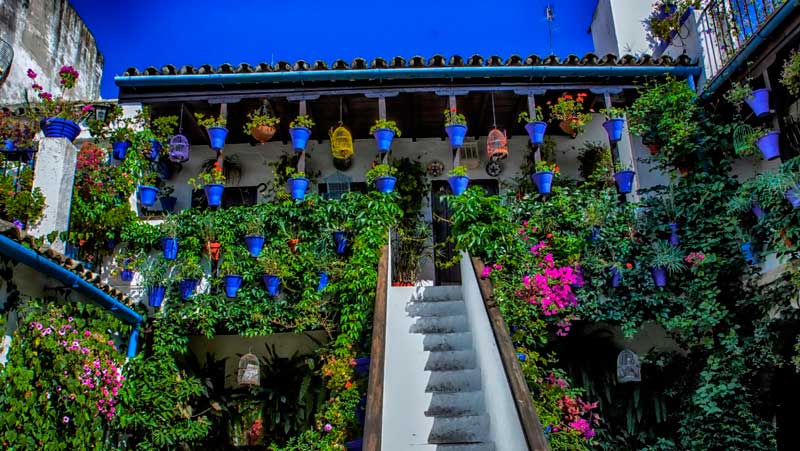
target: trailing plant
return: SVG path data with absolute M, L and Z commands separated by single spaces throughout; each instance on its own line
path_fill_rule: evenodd
M 275 127 L 280 123 L 280 118 L 273 116 L 268 113 L 263 113 L 259 110 L 255 110 L 247 115 L 248 120 L 243 129 L 245 133 L 250 133 L 252 129 L 260 127 L 260 126 Z
M 701 0 L 659 0 L 653 4 L 653 9 L 650 15 L 645 21 L 645 27 L 648 33 L 648 37 L 650 41 L 656 44 L 670 42 L 674 34 L 678 34 L 681 26 L 680 20 L 689 8 L 700 8 Z
M 39 187 L 33 188 L 33 171 L 26 165 L 17 173 L 13 171 L 3 171 L 0 175 L 0 219 L 29 227 L 37 224 L 42 218 L 45 205 L 45 197 Z M 0 165 L 4 164 L 4 157 L 0 153 Z
M 748 98 L 752 96 L 752 90 L 749 81 L 739 82 L 741 81 L 734 81 L 724 96 L 725 100 L 733 105 L 738 107 Z
M 381 129 L 388 129 L 394 132 L 396 137 L 401 137 L 401 130 L 397 126 L 396 121 L 384 119 L 377 119 L 374 124 L 370 129 L 370 134 L 373 134 L 376 130 Z
M 205 128 L 220 127 L 226 127 L 227 121 L 225 117 L 221 115 L 216 116 L 212 115 L 207 115 L 199 113 L 195 113 L 194 115 L 198 125 Z

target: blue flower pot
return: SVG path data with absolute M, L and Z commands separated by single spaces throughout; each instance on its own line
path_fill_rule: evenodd
M 779 138 L 780 132 L 776 131 L 771 131 L 757 140 L 757 145 L 766 160 L 773 160 L 780 157 L 780 153 Z
M 450 143 L 451 147 L 462 147 L 464 142 L 465 137 L 467 132 L 467 126 L 459 124 L 445 126 L 445 130 L 449 138 Z
M 337 254 L 342 255 L 346 252 L 349 239 L 349 233 L 345 231 L 333 231 L 333 238 L 336 245 L 336 250 Z
M 384 128 L 380 128 L 376 129 L 373 135 L 376 141 L 379 152 L 384 153 L 389 151 L 391 147 L 392 141 L 395 135 L 393 130 Z
M 367 357 L 356 358 L 355 361 L 354 371 L 356 375 L 361 376 L 366 376 L 369 372 L 370 360 L 370 356 L 365 356 Z
M 225 293 L 228 298 L 237 298 L 237 293 L 241 286 L 243 278 L 239 275 L 224 275 L 223 280 Z
M 161 306 L 162 304 L 166 288 L 167 287 L 161 286 L 154 286 L 147 289 L 148 299 L 148 304 L 150 307 L 157 308 Z
M 583 270 L 580 265 L 573 265 L 573 272 L 575 275 L 575 282 L 570 286 L 575 289 L 579 288 L 583 288 L 585 282 L 584 279 Z
M 397 178 L 393 176 L 382 176 L 375 179 L 375 184 L 378 191 L 382 193 L 389 193 L 393 192 L 397 181 Z
M 448 178 L 448 182 L 454 195 L 460 195 L 464 193 L 468 187 L 469 182 L 469 178 L 466 176 L 452 176 Z
M 245 244 L 251 257 L 259 257 L 262 251 L 265 240 L 265 236 L 251 235 L 244 238 Z
M 553 171 L 543 171 L 535 173 L 531 176 L 539 194 L 551 194 L 552 183 L 554 176 Z
M 273 297 L 277 296 L 280 292 L 280 287 L 281 281 L 280 277 L 273 275 L 264 274 L 262 277 L 262 281 L 270 296 Z
M 669 224 L 670 232 L 670 236 L 668 241 L 671 246 L 676 247 L 680 244 L 680 238 L 678 232 L 678 224 L 673 222 Z
M 328 285 L 329 281 L 329 275 L 324 271 L 319 271 L 319 280 L 317 288 L 317 291 L 322 291 Z
M 746 262 L 750 265 L 758 265 L 758 258 L 754 254 L 751 242 L 747 242 L 740 246 L 740 249 L 745 258 Z
M 181 300 L 187 300 L 191 298 L 195 293 L 198 283 L 198 281 L 194 279 L 184 279 L 179 282 L 179 292 Z
M 597 226 L 593 226 L 591 230 L 590 229 L 589 239 L 592 241 L 598 241 L 600 238 L 601 229 Z
M 148 159 L 152 161 L 156 161 L 159 157 L 160 151 L 162 147 L 161 143 L 155 139 L 149 139 L 149 141 L 151 145 L 151 150 L 149 156 L 148 154 Z
M 75 140 L 80 133 L 80 126 L 76 123 L 70 120 L 62 118 L 55 118 L 51 117 L 40 120 L 40 125 L 45 137 L 52 138 L 65 138 L 72 142 Z
M 214 150 L 220 150 L 224 148 L 225 143 L 228 132 L 228 129 L 224 127 L 210 127 L 207 129 L 210 141 L 210 147 Z
M 651 269 L 651 273 L 654 283 L 656 287 L 663 287 L 667 285 L 667 272 L 666 268 L 662 267 L 655 267 Z
M 304 151 L 311 134 L 311 129 L 304 127 L 294 127 L 290 129 L 290 134 L 293 145 L 294 150 L 299 151 Z
M 292 199 L 297 200 L 304 200 L 306 192 L 310 182 L 309 179 L 302 177 L 295 177 L 288 179 L 287 183 Z
M 618 269 L 617 267 L 612 267 L 609 269 L 610 277 L 610 281 L 611 287 L 616 288 L 620 286 L 622 279 L 622 275 Z
M 168 212 L 173 212 L 176 206 L 177 198 L 173 196 L 168 196 L 166 197 L 161 197 L 159 200 L 163 211 Z
M 224 190 L 224 185 L 220 184 L 206 184 L 204 188 L 208 206 L 213 207 L 220 207 Z
M 538 146 L 539 145 L 543 144 L 547 126 L 547 122 L 533 122 L 525 124 L 525 128 L 529 136 L 531 144 Z
M 362 451 L 363 445 L 363 439 L 359 438 L 359 439 L 351 441 L 345 443 L 345 449 L 348 451 Z
M 770 112 L 769 98 L 770 90 L 768 89 L 759 89 L 753 91 L 751 96 L 744 100 L 757 116 L 764 116 Z
M 623 194 L 627 194 L 632 192 L 635 172 L 631 170 L 624 170 L 616 173 L 614 175 L 615 182 L 619 193 Z
M 621 140 L 625 124 L 625 120 L 621 118 L 613 118 L 604 122 L 603 126 L 607 133 L 611 143 L 615 143 Z
M 362 395 L 359 402 L 356 407 L 355 411 L 359 424 L 363 426 L 365 422 L 366 406 L 366 395 Z
M 178 239 L 174 237 L 162 237 L 161 241 L 163 253 L 163 257 L 167 260 L 175 260 L 177 256 L 179 246 L 178 243 Z
M 758 219 L 762 218 L 765 214 L 764 210 L 763 210 L 757 202 L 753 202 L 752 206 L 751 207 L 751 211 Z
M 112 157 L 117 160 L 121 161 L 125 159 L 128 148 L 131 146 L 131 142 L 127 141 L 123 141 L 121 142 L 117 141 L 112 143 Z
M 156 200 L 157 194 L 159 190 L 156 187 L 144 185 L 139 185 L 138 189 L 139 197 L 139 201 L 143 206 L 150 207 L 154 205 Z
M 785 193 L 785 197 L 790 203 L 794 209 L 800 208 L 800 193 L 798 193 L 798 188 L 789 188 Z
M 129 282 L 133 280 L 133 276 L 134 274 L 133 270 L 129 269 L 123 269 L 120 274 L 120 280 L 124 282 Z
M 12 139 L 8 139 L 4 141 L 5 149 L 7 151 L 14 151 L 15 149 L 15 144 L 13 140 Z

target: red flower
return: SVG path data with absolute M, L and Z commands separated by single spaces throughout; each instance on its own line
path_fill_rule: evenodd
M 625 265 L 627 269 L 632 269 L 633 267 L 634 266 L 630 263 L 626 263 L 626 265 Z
M 353 385 L 352 382 L 348 381 L 345 384 L 345 389 L 350 389 L 352 386 Z
M 545 237 L 548 239 L 552 239 L 553 238 L 553 234 L 551 233 L 547 233 Z

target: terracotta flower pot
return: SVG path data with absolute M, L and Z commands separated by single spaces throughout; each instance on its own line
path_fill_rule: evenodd
M 649 143 L 648 146 L 650 154 L 654 156 L 657 155 L 660 150 L 660 145 L 659 145 L 655 143 Z
M 276 128 L 272 126 L 264 125 L 260 125 L 262 126 L 255 127 L 251 129 L 251 135 L 262 144 L 267 142 L 273 137 L 276 132 Z
M 689 169 L 688 167 L 678 166 L 677 168 L 679 172 L 679 173 L 682 177 L 686 177 L 689 173 Z
M 296 253 L 297 252 L 296 247 L 300 240 L 298 239 L 300 238 L 294 238 L 289 240 L 288 239 L 288 244 L 289 248 L 292 253 Z
M 218 261 L 220 257 L 221 243 L 216 241 L 206 243 L 206 250 L 208 254 L 212 261 Z
M 574 139 L 575 138 L 576 138 L 578 133 L 577 132 L 573 126 L 573 122 L 574 124 L 576 122 L 572 120 L 564 120 L 559 123 L 559 126 L 561 129 L 563 131 Z

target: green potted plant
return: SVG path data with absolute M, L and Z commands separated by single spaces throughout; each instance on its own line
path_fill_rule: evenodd
M 112 276 L 117 277 L 124 282 L 129 282 L 133 280 L 133 277 L 137 268 L 141 268 L 145 262 L 145 254 L 141 251 L 131 251 L 125 248 L 122 248 L 114 260 L 115 264 L 111 272 Z
M 742 81 L 735 81 L 731 83 L 731 86 L 724 96 L 726 100 L 738 108 L 741 103 L 746 103 L 753 111 L 758 116 L 763 116 L 769 113 L 770 109 L 769 102 L 769 89 L 761 89 L 753 90 L 749 79 Z
M 620 141 L 624 130 L 625 120 L 625 110 L 620 108 L 611 107 L 604 110 L 604 114 L 606 121 L 602 124 L 607 133 L 609 140 L 612 144 Z
M 236 298 L 243 281 L 242 272 L 242 266 L 243 252 L 237 245 L 226 248 L 219 270 L 223 275 L 223 282 L 225 293 L 228 298 Z
M 382 193 L 390 193 L 394 191 L 398 179 L 395 176 L 396 172 L 396 168 L 388 164 L 377 164 L 366 173 L 366 181 L 370 184 L 374 183 L 378 191 Z
M 141 181 L 138 187 L 138 199 L 140 204 L 146 207 L 152 207 L 155 203 L 159 190 L 155 185 L 157 184 L 157 178 L 156 174 L 150 171 L 146 171 L 141 178 Z
M 551 117 L 560 121 L 560 128 L 574 139 L 578 134 L 583 132 L 586 126 L 592 119 L 592 115 L 584 112 L 584 104 L 587 94 L 582 92 L 574 96 L 571 94 L 565 94 L 559 97 L 555 103 L 550 106 L 550 113 Z
M 263 220 L 257 215 L 253 215 L 253 217 L 248 220 L 246 224 L 246 234 L 244 238 L 245 245 L 251 257 L 259 257 L 262 251 L 265 242 L 264 229 L 265 229 Z
M 649 41 L 656 45 L 664 45 L 670 42 L 679 32 L 682 18 L 690 8 L 699 8 L 701 4 L 701 0 L 659 0 L 653 4 L 653 8 L 649 17 L 644 21 Z
M 200 234 L 205 242 L 205 249 L 212 262 L 216 262 L 220 259 L 221 243 L 218 241 L 216 227 L 213 217 L 209 215 L 200 216 L 199 223 Z
M 199 126 L 206 128 L 210 142 L 210 147 L 214 150 L 220 150 L 224 148 L 226 138 L 229 130 L 226 127 L 226 118 L 221 115 L 217 116 L 207 116 L 199 113 L 195 113 L 195 117 Z
M 142 284 L 147 293 L 149 306 L 155 308 L 161 307 L 167 287 L 172 279 L 172 269 L 168 261 L 155 257 L 150 257 L 144 264 L 141 271 L 143 283 Z
M 175 260 L 177 257 L 179 247 L 178 240 L 178 222 L 174 216 L 168 216 L 161 225 L 161 233 L 162 231 L 161 241 L 164 259 L 169 260 Z
M 668 273 L 673 274 L 681 271 L 684 269 L 682 252 L 679 248 L 671 245 L 667 242 L 663 241 L 658 241 L 653 244 L 653 254 L 651 258 L 651 273 L 655 286 L 660 287 L 666 286 Z
M 635 174 L 630 165 L 617 162 L 615 166 L 614 178 L 619 194 L 627 194 L 633 192 L 633 185 Z
M 213 207 L 220 207 L 224 190 L 225 177 L 219 164 L 217 164 L 210 170 L 201 172 L 196 179 L 191 177 L 187 183 L 197 189 L 203 189 L 206 196 L 208 206 Z
M 258 141 L 263 144 L 270 140 L 275 134 L 277 125 L 280 123 L 280 118 L 273 116 L 267 112 L 263 112 L 262 110 L 255 110 L 247 116 L 248 120 L 244 128 L 244 132 L 250 134 Z
M 466 191 L 469 182 L 468 171 L 467 167 L 463 165 L 459 165 L 450 170 L 448 174 L 448 182 L 454 195 L 459 195 Z
M 308 140 L 311 134 L 311 129 L 315 124 L 309 115 L 298 115 L 290 124 L 290 135 L 292 140 L 293 146 L 296 151 L 304 151 Z
M 197 286 L 204 275 L 204 271 L 200 263 L 200 257 L 193 253 L 188 253 L 181 255 L 177 263 L 176 270 L 176 276 L 179 281 L 179 292 L 181 300 L 186 300 L 190 298 L 195 294 Z
M 286 167 L 287 184 L 293 200 L 304 200 L 306 192 L 309 186 L 310 180 L 306 176 L 305 172 L 298 171 L 293 167 Z
M 258 263 L 262 273 L 262 281 L 270 296 L 274 297 L 278 295 L 280 291 L 281 280 L 286 275 L 282 261 L 286 261 L 273 249 L 268 249 L 258 257 Z
M 384 153 L 390 150 L 392 141 L 395 136 L 400 138 L 401 132 L 395 121 L 384 119 L 378 119 L 370 129 L 370 132 L 375 138 L 379 152 Z
M 547 123 L 543 119 L 543 114 L 541 106 L 535 106 L 533 118 L 526 110 L 522 112 L 518 115 L 517 122 L 525 124 L 525 129 L 529 136 L 532 145 L 537 146 L 543 144 L 547 127 Z
M 456 148 L 462 147 L 467 131 L 467 124 L 465 116 L 457 112 L 456 108 L 454 106 L 448 110 L 444 110 L 445 130 L 449 138 L 451 147 Z
M 531 176 L 539 194 L 551 194 L 552 182 L 556 175 L 560 174 L 560 168 L 554 163 L 544 160 L 535 163 L 535 172 Z

